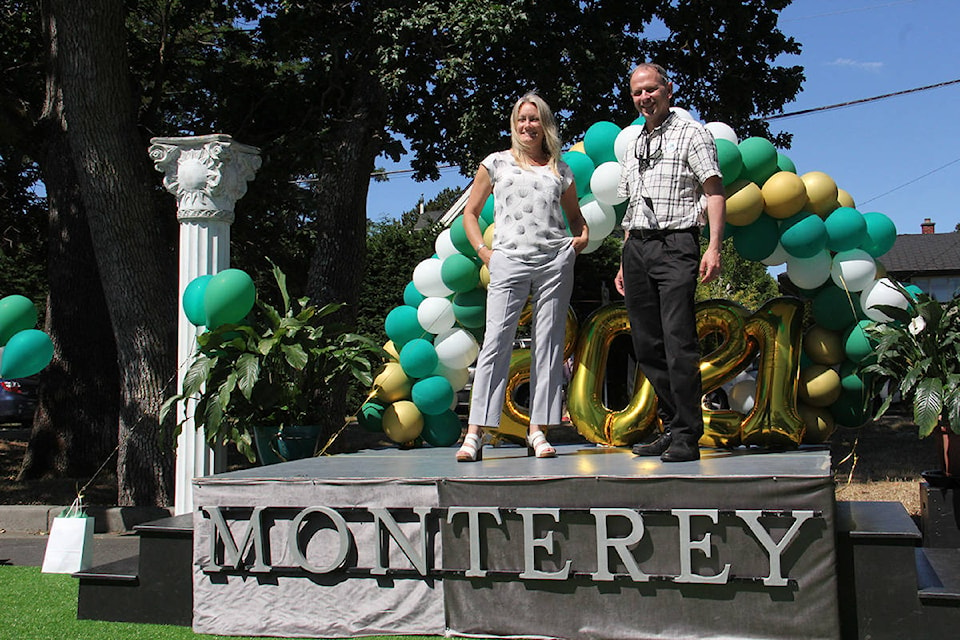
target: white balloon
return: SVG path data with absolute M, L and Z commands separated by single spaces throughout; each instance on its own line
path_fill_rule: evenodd
M 715 139 L 725 139 L 737 145 L 739 141 L 734 129 L 727 124 L 722 122 L 709 122 L 704 125 L 707 130 L 712 134 Z
M 790 256 L 778 241 L 776 249 L 768 256 L 760 261 L 767 266 L 775 266 L 783 264 L 787 261 Z
M 739 382 L 732 386 L 728 395 L 728 401 L 729 405 L 732 410 L 742 414 L 748 414 L 753 408 L 755 403 L 756 385 L 756 381 L 752 378 L 747 378 Z
M 581 254 L 586 254 L 591 253 L 595 251 L 602 245 L 604 238 L 596 239 L 591 235 L 585 248 L 581 250 Z
M 861 291 L 873 282 L 876 276 L 876 264 L 874 258 L 864 250 L 858 248 L 839 252 L 834 256 L 830 274 L 834 282 L 838 287 L 854 292 Z
M 468 367 L 476 358 L 479 352 L 479 346 L 472 334 L 461 328 L 453 328 L 437 335 L 434 339 L 434 344 L 440 363 L 449 368 L 458 369 Z
M 615 155 L 620 162 L 624 162 L 627 154 L 633 152 L 636 142 L 643 129 L 643 125 L 628 125 L 616 136 L 614 144 L 614 149 Z
M 614 205 L 619 204 L 625 201 L 627 197 L 622 197 L 617 195 L 618 186 L 620 178 L 620 164 L 617 162 L 610 161 L 600 164 L 594 171 L 590 180 L 590 184 L 591 190 L 597 200 L 609 205 Z
M 452 242 L 451 236 L 451 232 L 449 228 L 445 228 L 440 232 L 435 241 L 435 250 L 440 260 L 455 254 L 459 252 Z
M 440 375 L 447 379 L 454 391 L 462 390 L 466 386 L 469 381 L 469 368 L 465 367 L 461 368 L 451 368 L 439 362 L 432 375 Z
M 886 305 L 906 310 L 909 306 L 909 301 L 889 278 L 880 278 L 867 286 L 861 293 L 860 302 L 862 308 L 867 317 L 878 322 L 889 322 L 893 319 L 875 307 L 879 305 Z
M 423 295 L 427 297 L 435 296 L 444 297 L 454 293 L 442 282 L 441 271 L 442 260 L 438 258 L 429 258 L 422 261 L 415 267 L 413 275 L 413 280 L 415 288 Z
M 688 120 L 695 121 L 695 118 L 686 110 L 682 108 L 673 106 L 669 109 L 679 117 Z
M 581 212 L 589 230 L 589 236 L 591 241 L 595 240 L 601 241 L 612 232 L 616 224 L 616 213 L 614 209 L 611 205 L 603 203 L 598 198 L 592 198 L 588 195 L 581 200 Z
M 798 258 L 791 256 L 786 261 L 787 267 L 786 272 L 791 281 L 798 287 L 802 289 L 813 289 L 823 284 L 830 278 L 832 262 L 830 252 L 825 249 L 810 258 Z
M 444 297 L 426 297 L 420 304 L 417 309 L 418 322 L 424 330 L 432 334 L 438 334 L 453 327 L 456 321 L 451 300 Z

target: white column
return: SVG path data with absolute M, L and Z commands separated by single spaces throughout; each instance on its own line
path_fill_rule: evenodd
M 230 226 L 234 219 L 234 204 L 246 193 L 247 182 L 253 179 L 261 164 L 260 149 L 233 141 L 229 135 L 214 134 L 189 137 L 152 138 L 149 153 L 157 170 L 164 174 L 163 184 L 178 200 L 179 242 L 178 323 L 178 370 L 177 389 L 181 389 L 184 374 L 196 349 L 196 339 L 199 329 L 189 322 L 182 309 L 182 296 L 187 285 L 198 276 L 218 273 L 230 266 Z M 223 451 L 215 451 L 207 445 L 202 429 L 195 428 L 191 407 L 181 403 L 177 410 L 177 420 L 183 424 L 177 443 L 175 482 L 175 514 L 193 512 L 192 479 L 225 470 L 225 456 Z

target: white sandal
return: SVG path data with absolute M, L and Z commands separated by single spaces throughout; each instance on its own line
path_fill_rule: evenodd
M 546 439 L 546 437 L 542 431 L 535 431 L 527 435 L 527 456 L 539 458 L 552 458 L 557 456 L 556 450 Z
M 483 438 L 482 434 L 468 433 L 465 437 L 463 442 L 456 455 L 457 462 L 474 462 L 482 460 L 482 456 Z

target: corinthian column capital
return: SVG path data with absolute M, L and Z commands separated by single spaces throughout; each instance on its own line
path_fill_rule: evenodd
M 164 174 L 163 183 L 166 189 L 178 199 L 178 221 L 216 220 L 229 224 L 233 222 L 235 203 L 246 193 L 247 183 L 253 179 L 262 162 L 259 148 L 234 142 L 228 134 L 213 134 L 204 136 L 152 138 L 149 153 L 157 170 Z

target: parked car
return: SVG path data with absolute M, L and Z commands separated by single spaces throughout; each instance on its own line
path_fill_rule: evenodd
M 0 379 L 0 424 L 8 424 L 13 423 L 21 425 L 31 425 L 37 402 L 37 380 L 33 378 L 23 378 L 21 379 Z

